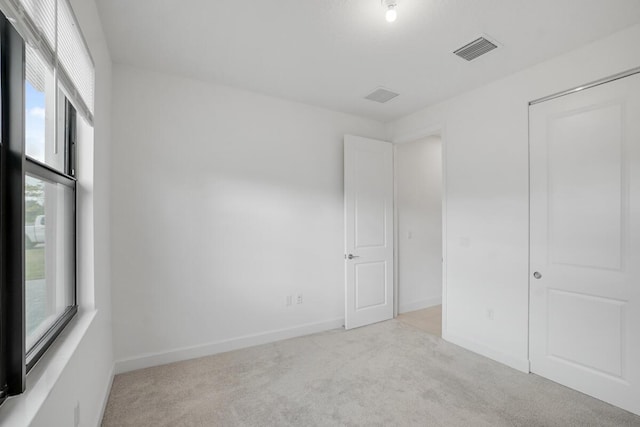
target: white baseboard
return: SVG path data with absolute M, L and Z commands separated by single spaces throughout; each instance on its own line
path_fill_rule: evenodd
M 131 358 L 115 361 L 115 373 L 118 374 L 144 368 L 197 358 L 230 351 L 254 346 L 339 328 L 344 325 L 344 318 L 339 318 L 325 321 L 300 325 L 294 327 L 264 332 L 206 344 L 170 350 L 156 353 L 150 353 Z
M 442 304 L 442 297 L 434 297 L 431 298 L 406 304 L 401 304 L 399 307 L 399 313 L 404 313 L 440 305 Z
M 97 427 L 101 426 L 104 415 L 110 394 L 113 383 L 115 372 L 115 363 L 111 369 L 109 373 L 105 391 L 103 397 L 103 402 L 95 424 L 93 424 Z
M 443 339 L 449 342 L 481 355 L 488 358 L 508 366 L 512 368 L 525 373 L 529 373 L 529 359 L 522 359 L 511 356 L 485 346 L 460 337 L 455 336 L 443 331 Z

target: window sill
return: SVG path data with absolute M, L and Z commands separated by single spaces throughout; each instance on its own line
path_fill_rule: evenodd
M 39 361 L 32 369 L 27 376 L 27 382 L 26 391 L 22 394 L 8 398 L 0 408 L 0 427 L 7 426 L 28 426 L 35 417 L 57 382 L 68 363 L 71 359 L 83 338 L 96 317 L 97 310 L 85 311 L 81 310 L 78 314 L 67 326 Z

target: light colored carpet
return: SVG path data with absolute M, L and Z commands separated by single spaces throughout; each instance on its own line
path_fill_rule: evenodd
M 136 371 L 116 376 L 102 426 L 111 426 L 443 426 L 640 426 L 640 418 L 627 412 L 534 375 L 524 374 L 472 353 L 402 322 L 393 320 L 350 331 L 337 330 L 183 362 Z
M 441 337 L 442 333 L 442 305 L 438 305 L 432 307 L 400 314 L 398 315 L 396 319 L 404 323 L 406 323 L 433 335 Z

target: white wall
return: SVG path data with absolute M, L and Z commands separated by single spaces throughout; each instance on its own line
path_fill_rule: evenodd
M 577 50 L 398 120 L 393 125 L 394 139 L 404 138 L 431 126 L 444 126 L 446 205 L 446 313 L 444 338 L 522 370 L 528 370 L 528 101 L 614 74 L 640 65 L 640 26 L 635 26 Z M 493 320 L 488 319 L 487 310 L 493 310 Z
M 342 325 L 344 315 L 343 204 L 343 134 L 348 133 L 377 138 L 386 137 L 386 127 L 378 122 L 222 86 L 116 65 L 114 69 L 113 185 L 113 303 L 115 352 L 119 371 L 172 361 Z M 286 307 L 286 296 L 303 293 L 303 304 Z
M 420 140 L 397 145 L 395 154 L 396 176 L 396 194 L 398 229 L 398 275 L 399 313 L 411 311 L 440 304 L 442 296 L 442 144 L 440 136 L 431 136 Z
M 24 394 L 8 399 L 0 409 L 0 425 L 14 427 L 31 425 L 44 427 L 73 426 L 75 405 L 80 404 L 80 426 L 96 426 L 100 423 L 103 408 L 112 379 L 113 361 L 111 316 L 110 217 L 109 213 L 110 177 L 111 83 L 111 61 L 94 0 L 70 0 L 94 60 L 96 69 L 95 130 L 82 128 L 79 136 L 78 163 L 79 269 L 78 284 L 80 312 L 27 377 L 27 390 Z

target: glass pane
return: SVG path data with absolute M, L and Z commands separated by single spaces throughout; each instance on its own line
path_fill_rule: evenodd
M 74 210 L 74 194 L 71 188 L 28 175 L 25 179 L 25 256 L 26 290 L 26 347 L 27 351 L 36 343 L 65 311 L 69 307 L 75 305 L 74 284 L 75 279 Z
M 26 155 L 33 159 L 51 166 L 60 171 L 64 171 L 64 145 L 56 144 L 55 131 L 55 84 L 52 70 L 39 56 L 37 52 L 26 44 L 25 51 L 26 70 L 25 87 L 25 135 Z

